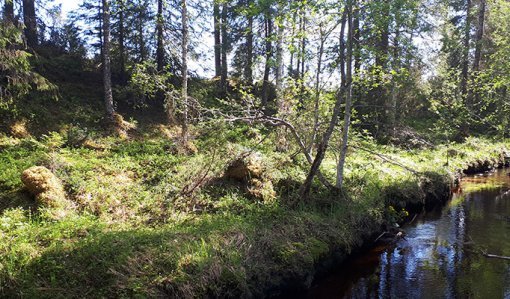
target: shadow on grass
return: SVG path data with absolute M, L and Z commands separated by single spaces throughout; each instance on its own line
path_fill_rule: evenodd
M 71 221 L 68 228 L 56 228 L 80 231 L 76 236 L 51 245 L 38 257 L 19 267 L 0 292 L 1 297 L 55 298 L 140 297 L 224 297 L 237 298 L 247 296 L 261 296 L 298 282 L 298 287 L 311 283 L 316 263 L 338 249 L 346 254 L 353 244 L 360 241 L 353 226 L 347 225 L 344 220 L 327 213 L 304 209 L 290 211 L 277 208 L 262 208 L 245 216 L 232 215 L 216 216 L 204 215 L 201 219 L 178 225 L 169 225 L 153 229 L 142 228 L 119 231 L 111 231 L 106 228 L 94 230 L 94 223 L 87 227 L 74 227 Z M 50 225 L 45 233 L 49 239 L 54 228 Z

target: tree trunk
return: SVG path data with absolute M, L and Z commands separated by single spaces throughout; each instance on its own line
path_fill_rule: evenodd
M 284 104 L 282 92 L 283 84 L 283 76 L 284 70 L 283 53 L 284 49 L 283 48 L 284 30 L 283 19 L 280 19 L 277 26 L 277 34 L 276 57 L 276 69 L 275 80 L 278 109 L 281 113 L 285 109 Z M 279 14 L 284 16 L 284 10 L 283 5 L 279 4 Z
M 103 56 L 103 80 L 104 86 L 105 106 L 107 114 L 107 117 L 113 120 L 115 110 L 114 109 L 112 90 L 111 75 L 110 45 L 110 17 L 109 0 L 102 0 L 103 16 L 102 15 L 103 23 Z
M 188 140 L 188 73 L 188 26 L 187 5 L 186 0 L 182 0 L 182 93 L 183 111 L 182 130 L 182 134 L 183 144 L 186 145 Z
M 156 26 L 157 32 L 157 47 L 156 52 L 157 68 L 158 72 L 162 72 L 164 68 L 165 64 L 165 60 L 164 37 L 164 27 L 163 4 L 163 0 L 158 0 L 157 22 Z
M 104 42 L 103 25 L 104 27 L 103 19 L 102 14 L 103 16 L 103 8 L 102 4 L 97 6 L 98 10 L 99 28 L 98 33 L 98 37 L 100 46 L 99 46 L 101 61 L 104 61 L 104 52 L 103 48 Z
M 271 43 L 272 35 L 272 30 L 273 24 L 271 19 L 272 17 L 270 14 L 266 16 L 265 23 L 265 65 L 263 78 L 262 93 L 262 106 L 264 109 L 267 107 L 269 96 L 269 78 L 271 66 L 272 52 L 272 41 Z
M 314 112 L 314 121 L 313 125 L 312 134 L 307 150 L 311 154 L 313 149 L 313 145 L 315 144 L 319 127 L 319 120 L 320 98 L 321 93 L 320 86 L 320 75 L 322 71 L 322 61 L 324 49 L 324 45 L 325 41 L 322 21 L 319 25 L 319 40 L 320 38 L 319 46 L 319 50 L 318 54 L 317 63 L 315 87 Z
M 5 0 L 4 11 L 4 16 L 6 21 L 10 23 L 14 23 L 14 7 L 13 0 Z
M 305 74 L 305 70 L 306 48 L 306 21 L 307 23 L 306 16 L 306 11 L 303 5 L 303 8 L 301 14 L 302 24 L 302 28 L 301 35 L 302 33 L 301 46 L 301 62 L 300 75 L 299 77 L 301 81 L 301 90 L 300 94 L 303 102 L 304 101 L 305 81 L 304 83 L 305 77 L 304 79 Z M 299 70 L 299 65 L 298 68 Z
M 461 77 L 461 92 L 463 97 L 467 98 L 467 87 L 469 72 L 469 56 L 470 46 L 471 24 L 471 0 L 467 0 L 466 5 L 466 14 L 465 27 L 463 49 L 463 59 Z
M 359 46 L 361 38 L 360 21 L 360 11 L 359 7 L 355 6 L 353 9 L 353 36 L 355 41 L 356 41 L 355 45 L 353 45 L 354 67 L 354 73 L 359 73 L 359 72 L 361 68 L 361 58 Z
M 213 0 L 214 2 L 213 6 L 214 36 L 214 42 L 215 64 L 215 75 L 216 77 L 220 77 L 222 72 L 221 49 L 221 33 L 220 8 L 218 2 L 218 0 Z
M 392 83 L 390 104 L 386 108 L 386 115 L 387 121 L 386 132 L 385 132 L 387 136 L 394 136 L 396 124 L 397 107 L 398 89 L 398 81 L 393 74 Z M 394 39 L 393 52 L 393 73 L 396 74 L 400 72 L 400 65 L 399 61 L 400 57 L 400 43 L 399 45 L 400 31 L 398 23 Z
M 123 85 L 127 82 L 126 66 L 125 51 L 125 5 L 124 0 L 119 0 L 119 53 L 120 75 L 120 79 Z
M 139 38 L 138 43 L 139 50 L 140 60 L 141 63 L 145 62 L 146 59 L 145 54 L 145 49 L 144 31 L 144 26 L 143 19 L 144 17 L 141 6 L 139 9 L 138 22 L 137 21 L 138 40 Z
M 290 52 L 289 72 L 290 77 L 296 80 L 296 76 L 294 68 L 295 47 L 296 24 L 297 17 L 297 13 L 295 11 L 293 14 L 292 22 L 291 41 L 291 46 L 292 50 Z
M 30 48 L 34 48 L 38 45 L 37 24 L 37 20 L 35 8 L 35 0 L 23 0 L 23 12 L 25 28 L 25 35 L 27 42 L 27 46 Z
M 349 0 L 348 3 L 348 24 L 346 64 L 346 80 L 345 84 L 346 94 L 346 103 L 343 129 L 342 133 L 343 133 L 340 156 L 337 168 L 337 179 L 336 186 L 339 190 L 343 188 L 345 162 L 348 146 L 349 131 L 351 123 L 352 95 L 353 77 L 352 73 L 353 51 L 353 44 L 354 40 L 353 29 L 353 0 Z
M 480 66 L 482 49 L 482 42 L 484 34 L 485 19 L 486 5 L 486 0 L 480 0 L 478 16 L 478 23 L 476 35 L 475 53 L 473 69 L 476 73 L 480 70 Z
M 228 25 L 227 21 L 228 13 L 228 2 L 224 1 L 222 6 L 221 19 L 221 88 L 223 93 L 227 92 L 228 68 L 227 54 L 228 50 Z
M 345 91 L 343 83 L 340 89 L 337 94 L 337 97 L 329 125 L 320 142 L 317 149 L 317 153 L 315 158 L 310 169 L 306 179 L 301 188 L 300 193 L 302 198 L 305 199 L 309 197 L 309 195 L 313 181 L 319 170 L 329 145 L 330 140 L 338 120 L 341 110 L 343 96 Z M 342 28 L 346 28 L 345 27 L 346 18 L 342 17 Z M 345 47 L 341 47 L 344 49 L 339 49 L 341 53 L 345 51 Z M 344 59 L 346 55 L 341 55 L 340 60 Z M 341 40 L 343 40 L 345 36 L 341 35 Z M 344 63 L 340 65 L 345 65 L 345 61 Z M 347 13 L 344 11 L 344 15 Z
M 251 86 L 253 85 L 253 55 L 254 43 L 253 24 L 254 18 L 250 15 L 248 18 L 248 24 L 246 41 L 247 45 L 247 52 L 245 69 L 244 73 L 245 79 L 248 85 Z
M 383 19 L 378 30 L 378 39 L 376 47 L 376 56 L 375 60 L 376 66 L 380 72 L 378 80 L 383 81 L 382 76 L 386 74 L 388 69 L 389 54 L 388 52 L 389 48 L 390 22 L 389 18 L 390 10 L 390 0 L 385 0 L 379 5 L 382 5 L 379 18 Z M 388 113 L 388 108 L 391 104 L 388 95 L 387 85 L 381 83 L 380 85 L 376 87 L 373 93 L 375 108 L 376 121 L 381 130 L 377 132 L 376 137 L 381 141 L 386 141 L 389 129 L 387 128 L 390 126 L 386 117 Z
M 482 56 L 482 51 L 484 32 L 485 22 L 486 4 L 486 0 L 480 0 L 479 6 L 478 17 L 478 22 L 476 35 L 475 40 L 475 50 L 473 66 L 473 71 L 475 74 L 475 76 L 479 74 Z M 475 89 L 475 100 L 478 104 L 479 100 L 479 92 Z

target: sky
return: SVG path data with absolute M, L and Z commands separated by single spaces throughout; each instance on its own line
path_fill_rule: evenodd
M 83 0 L 54 0 L 54 3 L 57 4 L 62 4 L 62 11 L 65 16 L 69 11 L 76 9 L 82 1 Z
M 439 48 L 437 35 L 435 36 L 430 36 L 418 38 L 417 46 L 422 50 L 422 53 L 426 53 L 423 58 L 423 59 L 430 69 L 427 72 L 426 77 L 433 75 L 433 62 L 434 52 Z M 62 4 L 62 12 L 65 17 L 70 11 L 76 10 L 83 1 L 84 0 L 53 0 L 53 3 L 58 4 Z M 212 65 L 205 66 L 197 62 L 192 60 L 190 63 L 190 68 L 201 73 L 209 73 Z M 199 43 L 198 48 L 202 49 L 201 53 L 208 53 L 207 47 L 213 43 L 211 34 L 204 34 L 203 38 L 203 42 Z M 212 61 L 212 57 L 207 58 L 211 58 L 206 61 Z

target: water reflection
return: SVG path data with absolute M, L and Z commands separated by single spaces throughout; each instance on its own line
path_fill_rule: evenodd
M 438 211 L 419 216 L 413 224 L 406 227 L 407 234 L 406 239 L 388 247 L 379 247 L 353 260 L 313 288 L 307 297 L 312 298 L 510 298 L 510 261 L 490 259 L 480 254 L 484 250 L 493 254 L 510 256 L 510 178 L 507 174 L 508 170 L 502 170 L 488 176 L 476 176 L 465 179 L 462 184 L 462 188 L 447 207 Z

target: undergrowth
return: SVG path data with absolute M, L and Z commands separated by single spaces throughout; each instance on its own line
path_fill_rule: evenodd
M 402 208 L 406 202 L 424 197 L 420 184 L 424 184 L 424 177 L 432 181 L 431 173 L 442 178 L 471 164 L 498 158 L 506 143 L 472 138 L 461 144 L 448 144 L 425 150 L 406 151 L 393 146 L 381 146 L 360 138 L 352 141 L 357 147 L 384 154 L 384 159 L 367 151 L 351 149 L 347 159 L 345 198 L 331 193 L 315 183 L 313 199 L 295 202 L 308 165 L 302 156 L 276 152 L 273 147 L 275 137 L 261 129 L 240 126 L 235 128 L 224 128 L 213 133 L 196 129 L 198 155 L 179 153 L 178 144 L 155 127 L 137 132 L 130 140 L 92 134 L 88 137 L 93 147 L 71 145 L 68 132 L 51 133 L 39 138 L 28 137 L 23 139 L 0 136 L 0 295 L 6 297 L 43 297 L 50 298 L 163 296 L 182 297 L 238 297 L 261 296 L 297 280 L 309 285 L 316 264 L 336 250 L 347 254 L 384 223 L 398 222 L 405 212 Z M 22 170 L 35 165 L 46 166 L 62 180 L 68 198 L 77 205 L 78 211 L 59 221 L 48 219 L 36 208 L 30 195 L 24 190 L 20 177 Z M 265 200 L 251 196 L 239 182 L 223 178 L 223 173 L 228 163 L 247 150 L 260 152 L 264 159 L 264 166 L 276 192 L 276 199 Z M 323 165 L 323 172 L 329 179 L 334 179 L 335 157 L 330 155 Z

